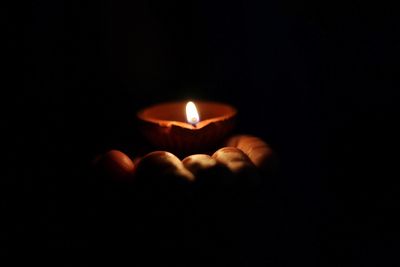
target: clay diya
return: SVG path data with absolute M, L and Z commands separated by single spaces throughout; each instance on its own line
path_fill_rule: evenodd
M 157 149 L 170 151 L 179 155 L 184 155 L 190 153 L 202 153 L 210 151 L 218 146 L 226 135 L 234 129 L 235 119 L 237 113 L 236 109 L 229 105 L 221 103 L 213 102 L 199 101 L 195 103 L 194 102 L 171 102 L 154 105 L 139 111 L 137 115 L 140 122 L 140 127 L 143 134 L 148 141 Z

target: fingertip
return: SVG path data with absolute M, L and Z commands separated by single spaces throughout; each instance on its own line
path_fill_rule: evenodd
M 228 139 L 226 143 L 229 146 L 233 146 L 243 151 L 249 158 L 253 162 L 256 167 L 262 170 L 267 170 L 275 168 L 276 162 L 276 157 L 273 151 L 269 145 L 264 141 L 260 138 L 254 136 L 248 135 L 237 135 Z
M 195 179 L 193 174 L 188 170 L 185 167 L 180 159 L 173 154 L 169 152 L 165 151 L 155 151 L 146 155 L 138 162 L 136 171 L 138 176 L 176 176 L 188 181 L 192 181 Z
M 250 162 L 249 158 L 248 157 L 243 151 L 238 148 L 234 147 L 223 147 L 215 152 L 212 156 L 212 158 L 217 159 L 215 160 L 224 162 L 232 161 L 243 161 Z
M 122 152 L 118 150 L 110 150 L 104 154 L 96 157 L 93 162 L 96 168 L 106 176 L 111 178 L 112 180 L 119 181 L 131 181 L 135 170 L 135 165 L 132 161 L 127 155 Z
M 224 147 L 215 152 L 212 156 L 216 161 L 226 166 L 232 173 L 237 174 L 242 172 L 245 170 L 251 170 L 255 168 L 254 164 L 252 162 L 249 158 L 244 152 L 239 149 L 235 147 Z
M 205 170 L 213 168 L 218 164 L 217 161 L 210 156 L 205 154 L 194 154 L 196 155 L 191 155 L 182 160 L 182 162 L 186 169 L 187 169 L 196 175 L 198 173 Z

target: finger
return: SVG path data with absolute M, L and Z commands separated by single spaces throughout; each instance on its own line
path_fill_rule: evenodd
M 134 173 L 135 165 L 132 161 L 127 155 L 120 151 L 116 150 L 111 150 L 102 155 L 101 155 L 94 160 L 94 164 L 97 169 L 104 175 L 114 180 L 119 181 L 131 181 Z
M 224 183 L 222 180 L 229 175 L 229 170 L 222 164 L 221 164 L 215 159 L 208 155 L 204 154 L 195 154 L 197 155 L 192 155 L 185 158 L 182 162 L 184 164 L 185 168 L 189 170 L 196 178 L 197 184 L 208 185 L 216 185 Z
M 135 212 L 140 215 L 138 221 L 144 227 L 163 229 L 165 233 L 175 231 L 179 221 L 182 221 L 180 217 L 188 202 L 190 195 L 190 186 L 195 179 L 193 174 L 185 168 L 182 162 L 174 154 L 164 151 L 155 151 L 144 156 L 137 165 L 135 173 L 135 177 L 133 185 L 133 192 L 135 207 Z M 154 222 L 150 222 L 145 218 L 157 218 Z M 153 234 L 162 234 L 158 231 Z M 160 220 L 163 222 L 160 226 Z
M 261 181 L 258 171 L 256 167 L 245 153 L 239 149 L 234 147 L 224 147 L 215 152 L 212 157 L 222 164 L 228 168 L 233 175 L 231 175 L 233 194 L 246 195 L 259 185 Z
M 208 155 L 202 154 L 198 154 L 189 156 L 182 160 L 184 166 L 194 174 L 196 178 L 193 188 L 194 188 L 190 204 L 190 214 L 193 216 L 188 216 L 186 220 L 192 229 L 190 238 L 204 243 L 209 234 L 214 235 L 212 232 L 219 228 L 218 235 L 231 236 L 231 233 L 227 234 L 226 232 L 228 229 L 227 225 L 233 226 L 232 211 L 232 207 L 236 206 L 232 200 L 236 191 L 234 187 L 235 181 L 232 174 L 227 167 L 220 163 L 215 159 Z
M 178 199 L 183 198 L 187 191 L 189 186 L 195 179 L 193 174 L 185 168 L 182 162 L 176 156 L 169 152 L 163 151 L 155 151 L 144 156 L 138 163 L 136 167 L 134 183 L 135 193 L 138 201 L 149 204 L 155 201 L 163 201 L 165 205 L 168 202 L 176 202 Z
M 229 146 L 235 147 L 241 150 L 248 156 L 255 166 L 261 169 L 272 169 L 276 167 L 276 162 L 274 154 L 272 150 L 268 144 L 261 139 L 257 137 L 249 135 L 237 135 L 232 137 L 227 140 L 226 145 Z
M 190 171 L 186 169 L 182 162 L 176 156 L 169 152 L 163 151 L 154 151 L 156 152 L 149 153 L 138 162 L 135 175 L 139 177 L 142 176 L 175 176 L 187 181 L 194 181 L 194 175 Z
M 216 160 L 205 154 L 195 154 L 197 155 L 193 155 L 189 156 L 182 160 L 183 165 L 196 176 L 200 173 L 216 168 L 218 164 Z
M 219 211 L 219 215 L 221 226 L 224 225 L 224 231 L 229 235 L 233 235 L 236 227 L 238 227 L 236 223 L 242 211 L 242 207 L 246 207 L 252 204 L 250 200 L 259 186 L 260 184 L 260 177 L 256 167 L 245 153 L 239 149 L 234 147 L 224 147 L 215 152 L 211 157 L 215 159 L 221 164 L 227 167 L 231 173 L 230 178 L 231 182 L 224 194 L 221 203 L 224 208 Z
M 222 164 L 228 168 L 233 174 L 239 175 L 247 173 L 254 173 L 256 170 L 255 166 L 253 163 L 245 153 L 239 149 L 234 147 L 224 147 L 215 152 L 212 156 L 216 161 Z

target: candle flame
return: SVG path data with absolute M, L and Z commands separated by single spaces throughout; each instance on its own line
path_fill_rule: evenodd
M 197 124 L 200 121 L 199 116 L 197 109 L 195 105 L 192 101 L 189 101 L 186 106 L 186 115 L 188 123 L 192 124 L 193 125 Z

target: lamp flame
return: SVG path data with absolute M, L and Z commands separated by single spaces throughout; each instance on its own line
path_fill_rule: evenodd
M 188 123 L 192 124 L 193 125 L 197 124 L 200 121 L 199 116 L 197 109 L 195 105 L 192 101 L 189 101 L 186 106 L 186 115 Z

